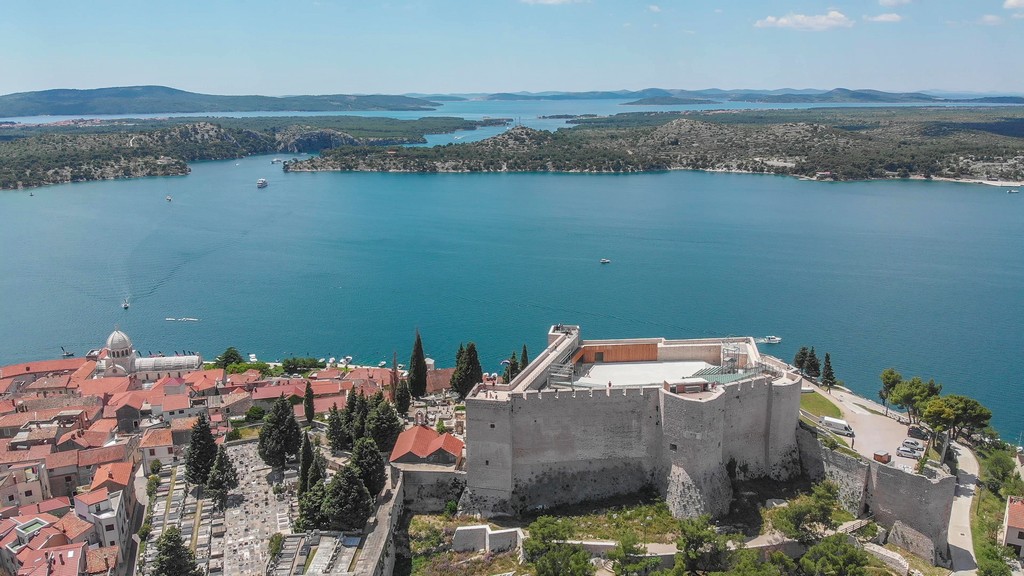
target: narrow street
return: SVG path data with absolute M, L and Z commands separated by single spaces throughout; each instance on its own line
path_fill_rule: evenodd
M 975 560 L 970 522 L 972 501 L 975 494 L 980 468 L 977 460 L 972 452 L 965 447 L 957 443 L 952 443 L 950 449 L 955 451 L 959 462 L 958 483 L 951 513 L 948 531 L 948 540 L 952 559 L 954 574 L 976 574 L 977 565 Z

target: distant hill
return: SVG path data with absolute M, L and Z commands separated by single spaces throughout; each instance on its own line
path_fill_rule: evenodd
M 713 104 L 717 102 L 716 100 L 703 99 L 697 98 L 683 98 L 672 96 L 665 96 L 663 97 L 654 97 L 644 98 L 629 102 L 623 103 L 623 105 L 677 105 L 688 105 Z
M 735 94 L 730 97 L 731 101 L 777 103 L 904 103 L 943 102 L 941 98 L 922 93 L 893 93 L 874 90 L 853 90 L 839 88 L 822 93 L 804 93 L 770 94 L 753 92 L 744 94 Z
M 668 90 L 653 88 L 636 91 L 604 91 L 570 92 L 524 93 L 498 93 L 485 96 L 485 100 L 579 100 L 612 99 L 644 98 L 657 97 L 671 97 L 672 93 Z
M 193 113 L 204 112 L 295 111 L 432 110 L 438 105 L 428 100 L 395 95 L 331 95 L 275 97 L 250 95 L 244 96 L 230 96 L 199 94 L 162 86 L 134 86 L 84 90 L 60 89 L 9 94 L 0 97 L 0 117 L 43 115 Z

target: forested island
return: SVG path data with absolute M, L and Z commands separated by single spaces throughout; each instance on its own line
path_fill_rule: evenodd
M 624 103 L 621 105 L 632 106 L 657 105 L 657 106 L 674 105 L 695 105 L 712 104 L 716 101 L 706 99 L 696 98 L 683 98 L 672 96 L 663 96 L 661 97 L 655 97 L 643 98 L 633 101 Z
M 475 129 L 481 126 L 508 124 L 510 119 L 466 120 L 460 118 L 432 117 L 413 120 L 351 116 L 327 116 L 323 117 L 278 117 L 201 119 L 185 118 L 150 120 L 127 119 L 111 120 L 82 120 L 40 125 L 0 124 L 0 189 L 15 189 L 78 181 L 187 174 L 189 161 L 237 158 L 255 154 L 317 152 L 332 147 L 400 145 L 426 142 L 425 135 Z
M 1013 108 L 857 108 L 624 113 L 606 117 L 569 119 L 576 126 L 551 133 L 518 126 L 500 135 L 478 142 L 421 148 L 391 148 L 343 146 L 324 151 L 321 156 L 287 164 L 287 171 L 345 170 L 362 171 L 473 172 L 547 171 L 552 172 L 634 172 L 677 169 L 692 169 L 782 174 L 833 180 L 924 177 L 1011 181 L 1024 181 L 1024 110 Z

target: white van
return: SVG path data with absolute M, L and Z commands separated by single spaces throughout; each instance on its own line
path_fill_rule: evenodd
M 824 416 L 819 418 L 819 425 L 837 434 L 852 437 L 856 436 L 850 425 L 845 420 Z

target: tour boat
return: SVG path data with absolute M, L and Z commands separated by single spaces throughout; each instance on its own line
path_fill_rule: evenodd
M 268 186 L 268 182 L 265 178 L 262 178 L 258 179 L 256 184 L 257 188 L 264 188 Z
M 381 361 L 378 365 L 379 368 L 383 368 L 386 367 L 386 361 Z
M 128 309 L 130 305 L 129 302 L 128 298 L 125 298 L 122 304 L 122 308 L 124 309 Z
M 600 260 L 601 265 L 602 264 L 607 264 L 611 262 L 609 259 L 606 259 L 604 258 Z
M 258 360 L 256 354 L 252 353 L 251 352 L 248 356 L 249 360 L 250 363 L 254 363 L 258 362 Z
M 772 335 L 768 335 L 763 338 L 763 342 L 767 344 L 776 344 L 781 343 L 782 339 L 780 337 Z
M 165 321 L 176 321 L 176 318 L 172 317 L 165 317 Z

